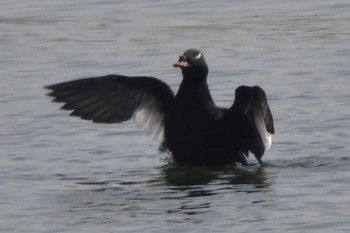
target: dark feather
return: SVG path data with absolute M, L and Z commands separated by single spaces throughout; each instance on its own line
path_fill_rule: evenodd
M 241 86 L 236 89 L 234 103 L 228 111 L 228 115 L 231 121 L 230 128 L 235 136 L 236 144 L 241 145 L 242 152 L 246 153 L 250 150 L 254 154 L 261 163 L 261 158 L 264 153 L 271 145 L 271 136 L 274 132 L 274 127 L 272 115 L 267 100 L 265 92 L 258 86 L 251 87 L 245 86 Z
M 163 125 L 163 117 L 168 108 L 171 104 L 174 95 L 168 85 L 157 79 L 152 77 L 130 77 L 118 75 L 106 75 L 108 76 L 81 79 L 47 86 L 46 88 L 52 90 L 48 95 L 54 97 L 54 101 L 66 103 L 61 108 L 67 110 L 74 110 L 70 115 L 81 117 L 82 119 L 91 120 L 98 123 L 119 123 L 134 118 L 137 122 L 139 126 L 145 126 L 150 132 L 159 135 L 162 133 Z

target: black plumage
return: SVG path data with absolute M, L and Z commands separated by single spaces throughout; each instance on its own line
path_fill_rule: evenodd
M 183 79 L 176 95 L 175 96 L 169 86 L 160 80 L 152 77 L 130 77 L 118 75 L 109 75 L 101 77 L 88 78 L 51 85 L 46 87 L 52 91 L 49 95 L 54 97 L 54 101 L 66 103 L 61 108 L 72 111 L 71 115 L 76 116 L 99 123 L 119 123 L 133 118 L 139 126 L 144 128 L 151 134 L 163 140 L 162 146 L 168 149 L 172 154 L 174 159 L 178 164 L 188 166 L 222 166 L 237 162 L 246 165 L 249 151 L 253 153 L 261 164 L 261 157 L 271 144 L 271 136 L 274 132 L 273 119 L 264 90 L 257 86 L 251 87 L 241 86 L 236 89 L 234 104 L 228 109 L 217 107 L 213 101 L 207 83 L 208 68 L 203 55 L 199 50 L 191 49 L 185 52 L 173 66 L 181 68 L 183 75 Z

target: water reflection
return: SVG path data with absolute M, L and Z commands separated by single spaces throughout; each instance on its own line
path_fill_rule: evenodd
M 161 173 L 165 182 L 169 189 L 183 191 L 187 191 L 189 196 L 193 197 L 198 196 L 208 196 L 215 195 L 223 189 L 228 189 L 240 192 L 245 192 L 249 193 L 254 192 L 264 192 L 269 190 L 273 181 L 273 175 L 261 166 L 254 166 L 246 168 L 232 168 L 223 170 L 203 168 L 182 168 L 172 167 L 163 169 Z
M 100 180 L 77 178 L 71 180 L 76 180 L 75 184 L 90 187 L 92 191 L 98 191 L 98 192 L 116 188 L 120 189 L 136 187 L 150 189 L 156 189 L 180 192 L 185 191 L 188 197 L 207 196 L 215 195 L 225 190 L 233 190 L 237 192 L 245 192 L 249 193 L 256 192 L 262 192 L 269 191 L 274 179 L 274 174 L 271 168 L 258 165 L 254 166 L 229 168 L 223 169 L 201 168 L 189 168 L 179 167 L 171 165 L 160 168 L 159 173 L 152 175 L 143 173 L 135 175 L 130 175 L 130 173 L 122 178 L 106 180 Z M 63 180 L 67 180 L 67 178 L 61 179 Z
M 79 222 L 88 218 L 91 223 L 109 222 L 108 217 L 112 223 L 116 216 L 126 216 L 141 217 L 152 215 L 161 218 L 167 216 L 168 222 L 175 222 L 192 221 L 197 223 L 203 221 L 203 216 L 215 216 L 218 210 L 217 206 L 225 206 L 230 205 L 239 208 L 253 204 L 268 205 L 271 198 L 271 187 L 274 180 L 274 175 L 272 167 L 256 166 L 223 169 L 193 168 L 167 166 L 159 168 L 158 172 L 150 172 L 146 169 L 141 171 L 126 171 L 125 176 L 111 177 L 110 173 L 102 174 L 98 180 L 97 175 L 93 173 L 94 178 L 71 177 L 63 174 L 56 176 L 63 182 L 68 182 L 69 188 L 55 198 L 55 202 L 67 209 L 71 213 L 79 213 L 73 222 Z
M 225 169 L 225 170 L 202 168 L 186 168 L 170 167 L 162 169 L 159 179 L 163 179 L 166 187 L 170 192 L 166 192 L 171 195 L 163 198 L 168 200 L 174 198 L 177 204 L 168 209 L 167 213 L 181 213 L 187 215 L 196 215 L 209 213 L 213 211 L 212 206 L 218 203 L 230 203 L 234 200 L 245 200 L 250 198 L 245 197 L 241 199 L 244 195 L 236 195 L 233 193 L 248 193 L 269 192 L 273 181 L 274 177 L 270 170 L 261 166 L 252 166 L 250 167 Z M 250 202 L 261 202 L 264 198 L 260 195 L 254 196 L 256 200 Z M 213 196 L 219 196 L 219 199 L 213 198 Z M 241 201 L 236 202 L 241 203 Z

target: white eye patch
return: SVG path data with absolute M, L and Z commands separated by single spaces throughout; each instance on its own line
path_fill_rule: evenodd
M 200 59 L 202 55 L 202 53 L 197 53 L 199 54 L 195 56 L 196 59 Z

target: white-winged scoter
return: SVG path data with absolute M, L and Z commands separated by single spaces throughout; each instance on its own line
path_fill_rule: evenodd
M 271 136 L 274 132 L 273 119 L 264 90 L 257 86 L 252 87 L 244 86 L 238 87 L 235 92 L 235 100 L 231 108 L 220 108 L 215 105 L 209 91 L 207 83 L 208 68 L 202 52 L 196 49 L 188 49 L 173 66 L 182 69 L 183 79 L 176 96 L 168 85 L 156 78 L 140 76 L 136 77 L 130 77 L 119 75 L 109 75 L 98 77 L 81 79 L 52 85 L 45 87 L 53 91 L 48 94 L 54 97 L 56 102 L 65 102 L 61 109 L 73 110 L 71 115 L 76 116 L 99 123 L 119 123 L 133 118 L 139 126 L 145 129 L 156 137 L 163 140 L 162 147 L 169 150 L 177 164 L 187 166 L 223 166 L 237 162 L 247 165 L 247 159 L 249 151 L 253 153 L 259 162 L 262 163 L 261 158 L 266 150 L 271 146 Z

